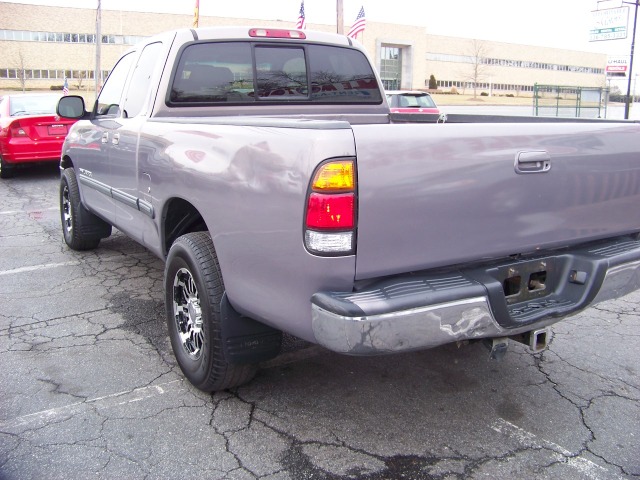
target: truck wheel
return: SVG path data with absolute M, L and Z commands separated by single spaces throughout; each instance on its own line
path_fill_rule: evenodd
M 14 172 L 14 168 L 8 166 L 7 162 L 4 161 L 0 155 L 0 178 L 3 179 L 9 178 L 13 177 Z
M 206 232 L 196 232 L 181 236 L 171 246 L 167 259 L 165 270 L 165 300 L 169 335 L 176 359 L 183 373 L 194 386 L 203 391 L 208 392 L 228 389 L 250 381 L 258 369 L 254 364 L 242 365 L 231 364 L 224 353 L 221 327 L 222 321 L 220 308 L 224 290 L 224 286 L 217 258 L 210 235 Z
M 81 203 L 77 180 L 73 168 L 67 168 L 62 172 L 59 194 L 61 219 L 63 235 L 66 244 L 73 250 L 88 250 L 96 248 L 102 238 L 108 237 L 111 233 L 113 227 L 87 210 Z

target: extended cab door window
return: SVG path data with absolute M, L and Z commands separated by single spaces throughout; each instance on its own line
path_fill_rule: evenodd
M 124 103 L 124 117 L 130 118 L 147 112 L 143 110 L 151 85 L 151 78 L 158 63 L 163 46 L 161 42 L 156 42 L 146 46 L 142 52 L 133 72 Z
M 130 53 L 120 59 L 111 72 L 99 95 L 96 103 L 95 114 L 96 117 L 114 117 L 120 115 L 120 102 L 123 92 L 125 84 L 133 59 L 134 55 Z

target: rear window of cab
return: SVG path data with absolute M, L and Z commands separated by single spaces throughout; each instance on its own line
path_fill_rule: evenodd
M 381 91 L 368 60 L 363 53 L 356 49 L 324 45 L 256 44 L 244 42 L 198 42 L 187 45 L 181 52 L 172 80 L 167 102 L 168 106 L 198 106 L 222 104 L 273 103 L 375 104 L 382 103 Z

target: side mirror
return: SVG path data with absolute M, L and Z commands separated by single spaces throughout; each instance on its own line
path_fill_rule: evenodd
M 85 110 L 85 105 L 83 97 L 72 95 L 70 96 L 64 96 L 60 98 L 57 106 L 56 113 L 61 117 L 73 119 L 82 119 L 87 113 Z

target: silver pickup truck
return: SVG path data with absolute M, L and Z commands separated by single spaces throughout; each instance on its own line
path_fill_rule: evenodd
M 390 114 L 378 75 L 362 47 L 342 35 L 248 27 L 185 29 L 158 35 L 131 49 L 116 63 L 90 112 L 81 97 L 66 96 L 57 105 L 60 116 L 79 119 L 66 138 L 61 159 L 60 209 L 64 239 L 72 250 L 94 249 L 115 227 L 165 260 L 165 295 L 168 330 L 176 358 L 186 377 L 204 392 L 229 388 L 250 381 L 260 363 L 280 353 L 283 332 L 347 355 L 373 355 L 420 350 L 452 342 L 488 341 L 493 358 L 503 355 L 508 339 L 519 340 L 539 352 L 548 342 L 550 325 L 597 302 L 621 296 L 640 288 L 640 126 L 634 122 L 478 119 L 423 119 L 421 123 Z

